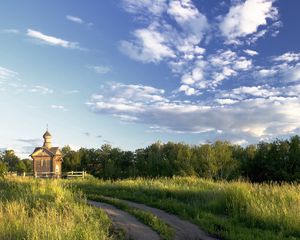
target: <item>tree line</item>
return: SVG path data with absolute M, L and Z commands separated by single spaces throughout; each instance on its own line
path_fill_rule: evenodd
M 75 151 L 68 146 L 62 147 L 63 159 L 63 171 L 86 171 L 99 178 L 110 179 L 144 177 L 195 176 L 214 179 L 218 180 L 223 179 L 229 180 L 243 178 L 254 182 L 275 181 L 286 181 L 288 182 L 300 180 L 300 137 L 296 135 L 287 140 L 283 140 L 277 139 L 269 143 L 265 142 L 261 142 L 255 145 L 249 145 L 245 147 L 233 144 L 227 141 L 217 141 L 213 143 L 207 143 L 199 145 L 190 145 L 182 143 L 176 143 L 170 142 L 166 143 L 156 142 L 145 148 L 138 149 L 134 151 L 125 151 L 107 144 L 103 145 L 97 149 L 80 148 L 79 150 Z M 26 159 L 20 160 L 11 149 L 0 153 L 0 174 L 6 171 L 28 172 L 32 171 L 32 161 Z
M 275 181 L 286 181 L 288 182 L 300 180 L 300 136 L 294 136 L 287 140 L 283 140 L 277 139 L 270 143 L 262 142 L 244 147 L 232 144 L 227 141 L 219 141 L 198 145 L 190 145 L 182 143 L 175 143 L 171 142 L 165 143 L 157 142 L 145 148 L 139 149 L 135 151 L 124 151 L 118 148 L 114 148 L 107 144 L 98 149 L 90 149 L 82 148 L 77 151 L 72 150 L 67 146 L 62 149 L 64 156 L 63 171 L 78 170 L 85 170 L 97 177 L 107 179 L 112 179 L 134 177 L 160 177 L 183 176 L 191 176 L 191 175 L 219 180 L 224 179 L 229 180 L 243 178 L 254 182 Z

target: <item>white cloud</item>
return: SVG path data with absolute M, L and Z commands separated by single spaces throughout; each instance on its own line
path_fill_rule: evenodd
M 208 22 L 206 16 L 199 12 L 199 11 L 195 6 L 192 1 L 188 0 L 172 0 L 174 1 L 170 1 L 169 6 L 167 13 L 174 18 L 179 25 L 180 26 L 184 29 L 189 31 L 189 33 L 194 35 L 198 38 L 200 38 L 195 41 L 199 41 L 202 37 L 203 32 L 208 28 Z
M 197 92 L 194 88 L 190 87 L 187 85 L 181 85 L 178 90 L 179 92 L 183 92 L 188 96 L 195 95 Z
M 94 71 L 99 74 L 104 74 L 108 73 L 112 71 L 111 67 L 107 66 L 103 66 L 100 65 L 96 66 L 88 66 L 88 68 L 93 70 Z
M 63 111 L 67 111 L 67 109 L 62 105 L 51 105 L 50 107 L 53 109 L 55 109 Z
M 81 92 L 78 90 L 67 90 L 62 92 L 65 94 L 75 94 Z
M 226 98 L 224 99 L 216 99 L 215 101 L 220 104 L 223 105 L 228 105 L 233 104 L 239 102 L 237 100 L 229 99 L 230 98 Z
M 182 88 L 176 92 L 182 91 L 187 95 L 191 95 L 198 94 L 195 84 L 203 85 L 200 81 L 204 81 L 205 75 L 201 61 L 206 51 L 200 44 L 205 34 L 209 29 L 209 24 L 205 15 L 201 13 L 191 0 L 183 0 L 165 1 L 161 0 L 151 1 L 146 0 L 142 1 L 124 0 L 123 5 L 126 11 L 135 14 L 142 24 L 146 24 L 146 27 L 137 29 L 133 31 L 133 39 L 120 41 L 120 51 L 127 55 L 132 59 L 146 63 L 158 63 L 162 61 L 166 62 L 173 72 L 181 74 L 181 82 L 185 85 L 191 85 L 183 91 Z M 174 20 L 171 25 L 165 19 Z
M 179 70 L 182 66 L 204 54 L 205 49 L 198 46 L 202 39 L 204 33 L 208 28 L 208 23 L 206 17 L 202 14 L 199 11 L 190 0 L 175 0 L 168 3 L 167 1 L 147 1 L 149 0 L 141 1 L 124 0 L 123 4 L 126 11 L 131 12 L 143 18 L 141 19 L 147 18 L 147 27 L 136 29 L 133 33 L 134 38 L 130 41 L 124 40 L 120 42 L 120 50 L 133 59 L 144 62 L 159 62 L 166 59 L 174 72 Z M 176 24 L 169 24 L 164 19 L 164 15 L 167 15 L 175 20 Z
M 47 94 L 52 94 L 53 92 L 53 90 L 43 86 L 37 85 L 27 90 L 30 92 L 37 93 L 39 93 L 44 95 Z
M 251 56 L 255 56 L 258 55 L 258 52 L 250 49 L 248 49 L 244 50 L 245 53 Z
M 239 139 L 241 140 L 236 140 L 230 141 L 233 143 L 231 144 L 242 145 L 247 145 L 248 143 L 248 141 L 244 139 Z
M 22 79 L 19 78 L 19 74 L 18 73 L 14 71 L 0 66 L 0 90 L 3 91 L 13 90 L 12 93 L 17 94 L 24 92 L 22 93 L 39 93 L 44 95 L 53 93 L 53 90 L 49 88 L 39 85 L 32 86 L 28 86 L 28 85 L 23 83 Z
M 70 15 L 67 15 L 66 18 L 67 20 L 77 23 L 81 24 L 85 22 L 79 17 Z
M 300 64 L 298 65 L 294 68 L 291 70 L 290 75 L 290 80 L 293 81 L 299 81 L 300 79 Z
M 257 72 L 253 73 L 255 77 L 259 77 L 263 80 L 269 79 L 269 81 L 271 80 L 275 81 L 282 83 L 288 83 L 300 81 L 300 53 L 288 52 L 281 55 L 272 57 L 270 62 L 267 62 L 268 66 L 256 66 Z
M 114 83 L 103 87 L 100 92 L 93 95 L 87 104 L 94 112 L 111 115 L 118 118 L 122 121 L 145 123 L 152 127 L 150 131 L 164 131 L 180 133 L 206 133 L 227 136 L 231 139 L 245 143 L 254 139 L 258 140 L 277 135 L 282 130 L 281 134 L 290 133 L 300 128 L 299 120 L 300 114 L 300 88 L 297 84 L 300 79 L 300 69 L 299 56 L 295 53 L 288 53 L 271 59 L 271 63 L 266 61 L 265 66 L 255 66 L 259 52 L 239 46 L 213 50 L 208 46 L 207 51 L 203 46 L 209 45 L 211 38 L 220 36 L 216 31 L 214 23 L 209 23 L 206 16 L 190 0 L 154 1 L 147 0 L 143 1 L 123 0 L 124 8 L 135 16 L 140 26 L 132 32 L 132 39 L 120 41 L 120 47 L 121 51 L 136 60 L 143 62 L 152 62 L 157 63 L 163 61 L 169 66 L 174 74 L 180 81 L 175 90 L 170 92 L 174 95 L 167 97 L 163 90 L 141 85 L 130 85 Z M 226 43 L 245 44 L 251 44 L 282 25 L 278 20 L 278 10 L 273 5 L 273 0 L 241 0 L 233 1 L 236 5 L 230 7 L 228 14 L 218 19 L 219 23 L 217 31 L 221 30 Z M 291 86 L 287 86 L 284 81 L 288 81 Z M 183 97 L 182 93 L 188 96 Z
M 278 10 L 273 6 L 273 0 L 247 0 L 231 7 L 228 13 L 222 20 L 220 24 L 220 29 L 223 35 L 227 38 L 229 43 L 236 43 L 237 38 L 248 36 L 248 35 L 257 33 L 258 27 L 263 26 L 267 24 L 267 19 L 272 19 L 270 20 L 276 21 L 278 17 Z
M 220 105 L 215 105 L 211 102 L 188 102 L 173 100 L 165 96 L 162 90 L 147 86 L 135 85 L 113 84 L 104 87 L 99 94 L 93 95 L 87 104 L 94 112 L 99 113 L 113 115 L 122 119 L 122 121 L 126 121 L 144 123 L 174 132 L 200 133 L 209 132 L 218 135 L 231 136 L 231 139 L 254 139 L 258 140 L 267 137 L 275 136 L 281 128 L 281 134 L 287 134 L 299 128 L 300 106 L 299 96 L 279 96 L 288 89 L 275 89 L 280 93 L 272 95 L 267 87 L 246 87 L 237 89 L 232 92 L 238 95 L 242 94 L 254 96 L 251 98 L 246 97 L 238 101 L 229 97 L 217 100 Z M 266 98 L 260 96 L 265 94 Z
M 262 69 L 258 71 L 259 75 L 262 77 L 269 77 L 274 76 L 277 72 L 277 70 L 273 69 Z
M 76 42 L 72 42 L 55 37 L 48 35 L 46 35 L 38 31 L 33 30 L 31 29 L 27 29 L 27 36 L 32 37 L 30 38 L 36 39 L 42 43 L 49 44 L 47 45 L 59 46 L 64 48 L 77 49 L 82 49 L 78 46 L 80 45 Z
M 21 32 L 17 29 L 12 28 L 10 29 L 6 29 L 0 30 L 0 33 L 17 34 L 18 34 Z
M 9 69 L 5 68 L 0 66 L 0 80 L 6 80 L 17 77 L 18 73 Z
M 229 97 L 232 99 L 242 100 L 246 100 L 249 98 L 267 98 L 279 96 L 283 93 L 279 90 L 280 89 L 269 87 L 271 86 L 265 85 L 263 86 L 241 86 L 221 93 L 220 96 L 224 98 L 225 97 Z
M 237 70 L 246 70 L 250 69 L 252 65 L 252 61 L 251 60 L 243 59 L 245 58 L 241 58 L 235 62 L 234 68 Z
M 123 6 L 125 10 L 131 13 L 137 14 L 141 14 L 141 13 L 146 15 L 150 13 L 151 15 L 155 15 L 156 16 L 162 14 L 167 8 L 167 1 L 165 0 L 123 0 Z
M 66 19 L 72 22 L 79 24 L 83 24 L 88 27 L 92 27 L 94 24 L 91 22 L 87 22 L 85 21 L 81 18 L 77 16 L 67 15 L 66 14 Z
M 286 53 L 285 53 L 279 56 L 273 58 L 274 61 L 291 62 L 299 61 L 300 59 L 300 53 L 288 52 Z
M 123 52 L 133 59 L 138 60 L 144 62 L 158 62 L 165 58 L 170 58 L 175 57 L 175 53 L 168 45 L 169 40 L 165 36 L 155 29 L 155 26 L 149 26 L 148 28 L 135 30 L 134 35 L 136 38 L 136 42 L 121 41 L 120 46 L 121 51 Z

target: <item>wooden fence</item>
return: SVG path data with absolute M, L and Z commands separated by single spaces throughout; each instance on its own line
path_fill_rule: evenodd
M 84 179 L 86 175 L 86 172 L 84 171 L 70 171 L 72 172 L 67 172 L 67 173 L 66 177 L 69 178 L 80 177 Z
M 83 180 L 86 176 L 86 172 L 84 171 L 71 171 L 69 172 L 58 173 L 56 172 L 34 172 L 36 173 L 30 172 L 25 172 L 21 173 L 13 172 L 8 172 L 7 175 L 10 176 L 21 176 L 25 177 L 28 176 L 38 178 L 83 178 Z

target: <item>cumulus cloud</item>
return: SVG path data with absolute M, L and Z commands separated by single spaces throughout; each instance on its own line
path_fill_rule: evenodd
M 278 18 L 278 12 L 277 8 L 273 6 L 273 0 L 247 0 L 244 2 L 240 2 L 234 6 L 230 7 L 228 14 L 223 18 L 220 24 L 220 29 L 223 35 L 227 38 L 229 43 L 237 43 L 236 39 L 243 37 L 253 34 L 258 33 L 258 27 L 267 25 L 267 18 L 275 22 Z M 260 32 L 260 35 L 264 35 L 266 32 Z
M 300 53 L 290 52 L 288 52 L 278 56 L 273 56 L 270 61 L 266 63 L 266 66 L 258 66 L 257 69 L 258 69 L 256 73 L 255 74 L 263 79 L 269 78 L 282 84 L 286 84 L 287 83 L 300 81 Z
M 208 30 L 208 22 L 206 16 L 201 13 L 190 0 L 158 1 L 137 1 L 125 0 L 124 3 L 126 11 L 147 18 L 146 27 L 137 29 L 133 31 L 133 40 L 122 40 L 120 43 L 120 50 L 133 59 L 144 62 L 159 62 L 163 60 L 167 60 L 170 67 L 175 71 L 182 67 L 182 65 L 186 64 L 204 53 L 206 50 L 197 45 L 199 45 L 203 37 L 204 32 Z M 165 21 L 163 16 L 167 16 L 175 21 L 176 24 L 169 24 Z
M 178 90 L 179 92 L 183 92 L 188 96 L 195 95 L 197 92 L 195 89 L 187 85 L 181 85 Z
M 195 6 L 192 1 L 186 0 L 172 0 L 174 1 L 170 1 L 168 10 L 167 11 L 168 14 L 175 19 L 175 20 L 179 25 L 182 29 L 187 30 L 197 38 L 201 39 L 203 33 L 208 26 L 208 22 L 206 16 L 199 12 L 199 11 Z
M 277 72 L 277 70 L 273 69 L 260 69 L 258 72 L 258 74 L 262 77 L 269 77 L 274 76 Z
M 228 105 L 233 104 L 238 102 L 239 101 L 228 98 L 225 98 L 221 99 L 216 99 L 215 101 L 221 105 Z
M 59 46 L 64 48 L 75 49 L 81 49 L 78 42 L 72 42 L 55 37 L 54 36 L 46 35 L 38 31 L 30 29 L 27 29 L 27 36 L 33 39 L 37 40 L 42 43 L 54 46 Z
M 250 48 L 247 44 L 254 42 L 270 33 L 275 37 L 281 24 L 278 12 L 273 0 L 256 0 L 232 1 L 233 5 L 229 7 L 228 13 L 217 18 L 217 22 L 210 22 L 203 12 L 191 0 L 159 0 L 153 1 L 147 0 L 143 1 L 123 0 L 123 6 L 125 10 L 133 15 L 138 23 L 137 28 L 132 31 L 131 38 L 119 42 L 120 50 L 131 58 L 144 63 L 158 63 L 163 62 L 167 64 L 178 80 L 175 84 L 176 88 L 170 91 L 170 96 L 162 89 L 136 84 L 129 85 L 118 83 L 103 85 L 100 91 L 92 95 L 87 103 L 91 110 L 100 114 L 107 114 L 119 119 L 123 122 L 138 123 L 144 123 L 149 125 L 149 131 L 159 131 L 181 133 L 201 133 L 207 136 L 226 137 L 240 143 L 251 142 L 282 134 L 289 134 L 299 130 L 300 104 L 299 98 L 300 90 L 300 54 L 289 52 L 259 61 L 262 65 L 258 65 L 258 52 Z M 212 38 L 236 45 L 223 45 L 222 49 L 211 49 L 209 45 Z
M 165 95 L 163 90 L 147 86 L 137 85 L 127 85 L 117 83 L 104 86 L 101 92 L 93 95 L 87 104 L 95 113 L 108 114 L 118 117 L 123 121 L 145 123 L 160 129 L 177 132 L 197 133 L 210 132 L 213 134 L 220 134 L 229 135 L 236 138 L 244 135 L 244 139 L 250 139 L 254 138 L 257 140 L 270 136 L 280 129 L 282 130 L 282 134 L 291 132 L 300 127 L 299 119 L 300 115 L 300 100 L 298 96 L 281 96 L 284 92 L 292 90 L 284 89 L 273 89 L 273 94 L 269 94 L 272 89 L 267 86 L 243 88 L 234 89 L 231 94 L 238 96 L 244 94 L 243 98 L 239 100 L 228 98 L 218 99 L 219 106 L 212 103 L 199 102 L 188 102 L 173 100 Z M 263 99 L 261 95 L 265 96 Z
M 286 53 L 285 53 L 279 56 L 273 58 L 274 61 L 291 62 L 299 61 L 300 59 L 300 53 L 288 52 Z
M 134 32 L 136 39 L 134 42 L 124 40 L 120 42 L 120 48 L 122 52 L 126 54 L 133 59 L 145 62 L 158 62 L 165 58 L 170 58 L 175 57 L 175 53 L 168 45 L 169 39 L 158 31 L 156 29 L 155 25 L 152 25 L 147 28 L 143 29 L 139 29 Z

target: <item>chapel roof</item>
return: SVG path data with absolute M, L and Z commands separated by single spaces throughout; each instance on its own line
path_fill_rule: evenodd
M 52 156 L 59 155 L 61 155 L 61 151 L 60 151 L 59 147 L 53 147 L 49 149 L 48 149 L 44 147 L 39 147 L 35 148 L 35 149 L 31 155 L 31 156 L 35 153 L 40 150 L 43 150 L 47 153 Z
M 44 134 L 43 137 L 49 136 L 53 136 L 49 133 L 48 129 Z

